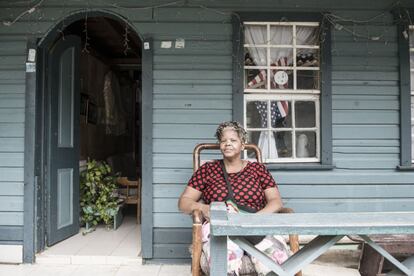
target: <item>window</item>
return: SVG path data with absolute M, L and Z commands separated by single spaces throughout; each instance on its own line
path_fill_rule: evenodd
M 411 110 L 411 163 L 414 163 L 414 25 L 410 25 L 412 26 L 409 26 L 409 44 L 410 64 L 410 80 Z
M 262 149 L 263 158 L 266 163 L 330 163 L 331 148 L 325 152 L 325 158 L 321 158 L 322 149 L 321 144 L 321 93 L 325 93 L 321 89 L 321 57 L 320 40 L 321 28 L 318 21 L 285 21 L 271 22 L 245 21 L 243 25 L 244 42 L 242 46 L 243 60 L 243 122 L 248 133 L 250 142 L 258 145 Z M 325 135 L 329 137 L 329 133 L 331 125 L 325 131 Z M 331 146 L 328 141 L 324 147 Z M 326 105 L 325 110 L 329 109 L 330 105 Z M 331 92 L 329 87 L 327 93 Z

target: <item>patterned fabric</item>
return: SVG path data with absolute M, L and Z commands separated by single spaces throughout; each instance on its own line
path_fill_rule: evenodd
M 288 103 L 288 101 L 272 101 L 270 110 L 271 112 L 271 117 L 272 127 L 276 127 L 277 122 L 281 121 L 282 120 L 287 116 L 289 108 Z M 268 126 L 267 122 L 268 120 L 267 106 L 267 102 L 260 101 L 256 101 L 255 104 L 259 114 L 260 114 L 261 120 L 261 127 L 263 128 L 267 128 Z
M 264 253 L 275 262 L 281 264 L 288 259 L 291 254 L 284 240 L 281 236 L 273 235 L 269 235 L 254 246 L 259 250 Z M 240 276 L 246 271 L 246 264 L 243 264 L 243 258 L 247 253 L 236 244 L 231 239 L 227 238 L 227 274 Z M 210 248 L 210 223 L 206 221 L 202 226 L 202 230 L 203 254 L 206 261 L 204 266 L 201 266 L 203 271 L 207 274 L 211 263 Z M 271 271 L 267 267 L 254 257 L 251 257 L 250 263 L 250 269 L 247 269 L 251 272 L 255 271 L 260 276 L 266 275 Z M 228 213 L 238 213 L 238 209 L 231 205 L 227 205 Z M 254 267 L 253 270 L 251 263 Z M 244 262 L 246 262 L 245 258 Z
M 264 194 L 264 190 L 277 186 L 272 176 L 263 164 L 248 161 L 248 162 L 244 169 L 237 173 L 228 173 L 229 181 L 232 187 L 235 201 L 238 205 L 250 207 L 258 211 L 264 208 L 267 202 Z M 227 187 L 220 164 L 219 159 L 211 162 L 206 163 L 196 171 L 188 182 L 188 186 L 196 189 L 202 192 L 202 199 L 207 204 L 216 201 L 225 202 L 228 195 Z

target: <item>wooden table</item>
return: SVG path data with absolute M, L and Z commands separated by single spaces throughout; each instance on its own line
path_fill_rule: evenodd
M 367 235 L 400 234 L 414 234 L 414 212 L 379 212 L 357 213 L 306 213 L 284 214 L 228 214 L 224 203 L 214 202 L 211 206 L 210 212 L 211 238 L 211 275 L 216 276 L 227 275 L 227 236 L 244 250 L 256 258 L 279 276 L 292 276 L 321 255 L 343 237 L 347 235 L 356 235 L 360 237 L 374 249 L 398 268 L 403 273 L 391 275 L 409 275 L 414 276 L 414 255 L 403 262 L 397 260 L 385 250 L 370 239 Z M 269 234 L 280 235 L 288 234 L 317 235 L 314 239 L 281 265 L 274 262 L 245 239 L 246 236 L 264 236 Z

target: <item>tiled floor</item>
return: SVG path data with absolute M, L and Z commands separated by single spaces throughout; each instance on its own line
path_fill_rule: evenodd
M 140 253 L 141 251 L 141 230 L 140 225 L 136 224 L 136 218 L 132 217 L 126 216 L 120 227 L 116 230 L 107 230 L 104 226 L 100 226 L 94 231 L 85 235 L 82 234 L 82 228 L 80 233 L 53 246 L 47 249 L 36 257 L 36 263 L 63 264 L 107 264 L 112 265 L 141 263 Z
M 56 276 L 140 276 L 191 276 L 190 265 L 62 265 L 42 264 L 28 265 L 0 265 L 0 276 Z M 303 276 L 360 276 L 359 272 L 355 269 L 312 264 L 306 267 L 303 271 Z
M 168 265 L 164 264 L 154 265 L 142 265 L 142 261 L 140 256 L 141 244 L 141 240 L 140 225 L 136 225 L 134 217 L 125 217 L 123 223 L 119 229 L 115 231 L 111 230 L 106 230 L 105 227 L 100 227 L 95 231 L 86 235 L 78 234 L 49 248 L 36 257 L 36 264 L 30 265 L 31 264 L 12 265 L 0 264 L 0 276 L 30 276 L 134 276 L 142 276 L 146 275 L 163 276 L 190 276 L 191 272 L 190 265 Z M 323 276 L 327 275 L 344 276 L 359 276 L 357 269 L 345 268 L 350 267 L 348 263 L 355 264 L 355 254 L 344 252 L 346 256 L 350 257 L 350 261 L 343 261 L 348 259 L 336 252 L 333 253 L 334 258 L 324 257 L 303 269 L 303 276 Z

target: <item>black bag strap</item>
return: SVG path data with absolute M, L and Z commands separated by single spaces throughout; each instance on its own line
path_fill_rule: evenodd
M 225 181 L 226 181 L 226 183 L 228 191 L 228 196 L 226 200 L 229 199 L 235 201 L 232 188 L 230 182 L 228 178 L 228 174 L 226 170 L 225 165 L 223 160 L 220 160 L 220 165 L 222 169 Z
M 220 160 L 220 166 L 221 166 L 226 183 L 228 191 L 228 195 L 226 199 L 227 200 L 231 200 L 236 204 L 239 209 L 249 213 L 256 213 L 256 210 L 247 206 L 245 206 L 239 205 L 234 197 L 233 190 L 230 183 L 228 176 L 228 174 L 225 167 L 224 160 Z

